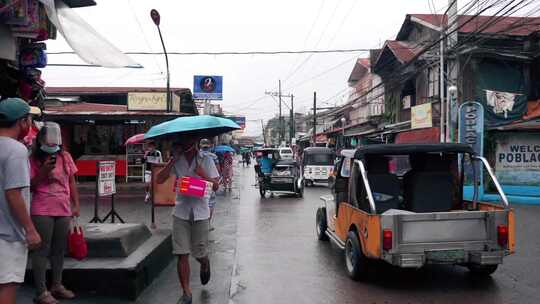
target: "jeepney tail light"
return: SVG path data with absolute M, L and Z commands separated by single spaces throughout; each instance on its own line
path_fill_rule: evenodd
M 384 230 L 383 231 L 383 250 L 387 251 L 391 249 L 392 249 L 393 243 L 393 235 L 392 230 L 386 229 Z
M 505 225 L 500 225 L 498 226 L 497 227 L 497 238 L 498 244 L 502 247 L 507 247 L 508 243 L 508 227 Z

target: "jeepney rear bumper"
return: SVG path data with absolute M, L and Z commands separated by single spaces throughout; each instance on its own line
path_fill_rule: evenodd
M 383 260 L 392 265 L 404 268 L 419 268 L 427 264 L 465 264 L 488 265 L 503 264 L 503 259 L 506 254 L 504 251 L 482 251 L 480 252 L 476 251 L 474 252 L 465 252 L 456 257 L 449 256 L 445 258 L 435 259 L 432 253 L 394 253 L 390 254 L 388 253 L 383 254 Z

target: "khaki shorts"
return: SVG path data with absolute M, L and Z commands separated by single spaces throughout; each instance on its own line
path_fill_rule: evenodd
M 22 283 L 24 280 L 27 263 L 27 258 L 28 252 L 26 244 L 22 242 L 8 242 L 0 239 L 0 284 L 15 283 Z
M 193 257 L 198 258 L 206 257 L 208 254 L 208 244 L 209 220 L 201 220 L 192 222 L 192 221 L 180 219 L 175 216 L 173 216 L 172 240 L 173 254 L 178 255 L 191 254 Z

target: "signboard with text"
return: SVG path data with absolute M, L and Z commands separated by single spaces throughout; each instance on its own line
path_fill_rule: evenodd
M 196 75 L 194 76 L 193 95 L 193 99 L 212 100 L 223 100 L 223 76 L 213 76 L 205 75 L 207 76 Z
M 423 104 L 411 107 L 411 129 L 429 128 L 433 127 L 432 126 L 432 107 L 431 103 Z
M 100 161 L 98 164 L 98 196 L 108 196 L 112 195 L 116 193 L 115 178 L 115 161 Z
M 142 92 L 144 93 L 128 93 L 128 110 L 153 111 L 166 111 L 167 107 L 167 100 L 166 93 Z
M 478 156 L 483 156 L 484 126 L 484 109 L 481 103 L 475 102 L 464 102 L 459 109 L 459 142 L 469 144 Z M 468 184 L 473 180 L 473 174 L 472 167 L 469 160 L 466 160 L 465 167 L 465 178 Z M 475 162 L 476 171 L 480 174 L 477 176 L 481 185 L 483 185 L 483 180 L 482 167 L 480 162 Z
M 501 183 L 508 185 L 519 185 L 540 186 L 540 134 L 534 133 L 515 133 L 509 132 L 507 133 L 499 133 L 496 137 L 496 162 L 495 167 L 497 177 Z

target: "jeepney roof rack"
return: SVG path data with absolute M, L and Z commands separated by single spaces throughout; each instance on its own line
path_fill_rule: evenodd
M 384 144 L 366 145 L 355 150 L 354 157 L 356 159 L 361 159 L 365 158 L 365 155 L 403 155 L 419 153 L 465 153 L 475 155 L 474 150 L 467 144 L 458 144 L 443 143 L 439 144 Z

